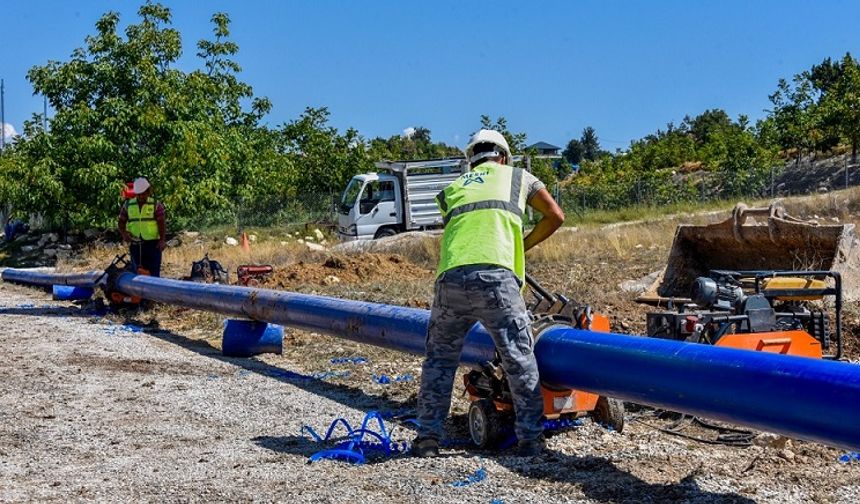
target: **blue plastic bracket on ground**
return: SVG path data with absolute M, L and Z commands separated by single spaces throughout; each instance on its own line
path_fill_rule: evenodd
M 851 452 L 841 455 L 838 459 L 839 463 L 846 464 L 852 462 L 860 462 L 860 453 L 856 452 Z
M 369 362 L 367 358 L 359 356 L 353 357 L 342 357 L 329 359 L 331 364 L 363 364 Z
M 342 460 L 353 463 L 362 464 L 367 461 L 367 456 L 374 452 L 387 457 L 407 452 L 409 446 L 404 442 L 393 442 L 385 426 L 382 416 L 376 412 L 368 412 L 364 418 L 359 429 L 355 429 L 343 418 L 338 418 L 333 421 L 327 430 L 325 436 L 321 436 L 314 431 L 312 427 L 306 425 L 300 430 L 301 435 L 309 435 L 315 442 L 323 443 L 338 439 L 343 440 L 332 448 L 319 451 L 310 456 L 309 461 L 314 462 L 324 459 Z M 347 432 L 346 436 L 334 438 L 333 435 L 338 426 L 343 426 Z M 368 424 L 376 420 L 379 431 L 374 431 L 368 428 Z M 366 439 L 366 436 L 372 439 Z
M 239 357 L 248 357 L 264 353 L 272 353 L 281 354 L 283 347 L 283 338 L 284 330 L 282 326 L 258 321 L 229 319 L 225 321 L 222 339 L 222 354 L 226 356 Z
M 482 481 L 486 479 L 487 473 L 484 467 L 481 467 L 472 474 L 467 477 L 467 478 L 449 483 L 449 486 L 454 487 L 465 487 Z
M 326 371 L 324 372 L 319 372 L 312 375 L 313 378 L 319 380 L 324 380 L 330 378 L 345 378 L 349 377 L 351 373 L 348 371 Z
M 414 380 L 414 378 L 411 374 L 397 375 L 390 377 L 384 374 L 378 376 L 373 373 L 372 378 L 377 384 L 387 385 L 396 382 L 408 382 Z
M 95 290 L 91 287 L 73 286 L 63 285 L 52 285 L 52 296 L 54 300 L 62 301 L 87 300 L 93 296 Z

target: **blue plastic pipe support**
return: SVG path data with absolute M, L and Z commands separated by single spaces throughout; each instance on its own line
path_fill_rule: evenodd
M 71 286 L 65 285 L 52 285 L 52 291 L 53 299 L 56 300 L 66 301 L 73 300 L 83 300 L 90 299 L 94 293 L 94 288 L 92 287 Z
M 543 330 L 536 343 L 535 352 L 543 381 L 559 387 L 586 390 L 600 394 L 860 451 L 860 431 L 855 424 L 860 415 L 860 365 L 607 333 L 598 333 L 557 326 Z M 422 354 L 429 315 L 426 310 L 252 288 L 205 284 L 125 274 L 118 277 L 116 285 L 121 292 L 161 302 L 284 325 L 414 354 Z M 468 334 L 460 363 L 474 367 L 493 358 L 494 348 L 489 335 L 477 324 Z
M 226 356 L 243 357 L 248 357 L 264 353 L 282 354 L 284 330 L 283 326 L 252 320 L 227 319 L 224 323 L 224 329 L 222 337 L 222 354 Z
M 0 276 L 4 282 L 11 282 L 49 287 L 56 285 L 74 286 L 83 287 L 93 287 L 98 279 L 104 273 L 100 271 L 94 271 L 82 273 L 58 273 L 41 270 L 17 269 L 5 268 Z

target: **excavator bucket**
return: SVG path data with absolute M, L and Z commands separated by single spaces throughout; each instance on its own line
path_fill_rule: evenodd
M 822 225 L 787 216 L 783 207 L 775 204 L 765 208 L 749 208 L 741 203 L 735 207 L 730 218 L 722 222 L 705 225 L 678 225 L 666 268 L 651 287 L 637 299 L 642 302 L 654 303 L 672 299 L 679 301 L 689 297 L 691 287 L 696 277 L 707 276 L 711 270 L 834 270 L 843 276 L 844 299 L 849 300 L 859 299 L 860 261 L 858 257 L 859 242 L 853 224 Z

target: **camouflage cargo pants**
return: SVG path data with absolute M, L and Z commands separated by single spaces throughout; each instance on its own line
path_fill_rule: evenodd
M 423 364 L 418 405 L 419 436 L 444 438 L 444 421 L 449 412 L 454 378 L 466 334 L 476 322 L 480 322 L 492 336 L 508 380 L 513 399 L 516 416 L 515 431 L 520 440 L 535 440 L 542 432 L 543 404 L 536 361 L 532 352 L 533 340 L 529 318 L 516 276 L 508 269 L 486 265 L 476 265 L 451 269 L 437 279 L 426 344 L 426 357 Z

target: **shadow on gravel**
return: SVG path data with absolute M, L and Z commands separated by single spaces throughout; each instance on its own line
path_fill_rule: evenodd
M 414 409 L 414 401 L 398 401 L 380 396 L 370 395 L 359 389 L 340 384 L 332 383 L 306 376 L 251 358 L 229 357 L 223 356 L 220 350 L 205 341 L 188 338 L 168 330 L 155 327 L 139 320 L 128 318 L 125 323 L 141 327 L 144 333 L 203 356 L 231 364 L 246 371 L 258 374 L 284 383 L 288 383 L 301 389 L 347 406 L 365 411 L 394 412 L 402 412 L 406 409 Z M 31 306 L 24 305 L 17 307 L 0 307 L 0 315 L 59 316 L 92 317 L 93 313 L 89 310 L 78 307 L 46 306 Z
M 259 436 L 252 439 L 254 443 L 261 447 L 272 451 L 305 457 L 309 457 L 325 447 L 302 436 Z
M 502 456 L 497 459 L 498 463 L 525 477 L 575 485 L 582 491 L 587 498 L 602 502 L 689 502 L 754 504 L 754 500 L 732 493 L 719 493 L 702 490 L 694 479 L 700 473 L 695 470 L 677 483 L 649 483 L 618 467 L 607 459 L 590 456 L 581 457 L 568 455 L 549 450 L 543 457 L 530 459 Z
M 347 406 L 365 411 L 377 411 L 384 412 L 401 411 L 410 406 L 414 408 L 414 404 L 394 400 L 379 396 L 367 394 L 362 390 L 341 384 L 332 383 L 295 373 L 266 363 L 253 358 L 229 357 L 221 355 L 221 350 L 204 341 L 191 339 L 164 329 L 156 329 L 143 326 L 146 334 L 191 351 L 203 356 L 231 364 L 249 372 L 255 373 L 284 383 L 288 383 L 301 389 Z M 128 321 L 133 323 L 137 321 Z
M 15 307 L 0 307 L 0 315 L 48 316 L 75 317 L 89 318 L 98 316 L 90 310 L 75 306 L 52 306 L 48 305 L 42 306 L 32 306 L 22 305 Z

